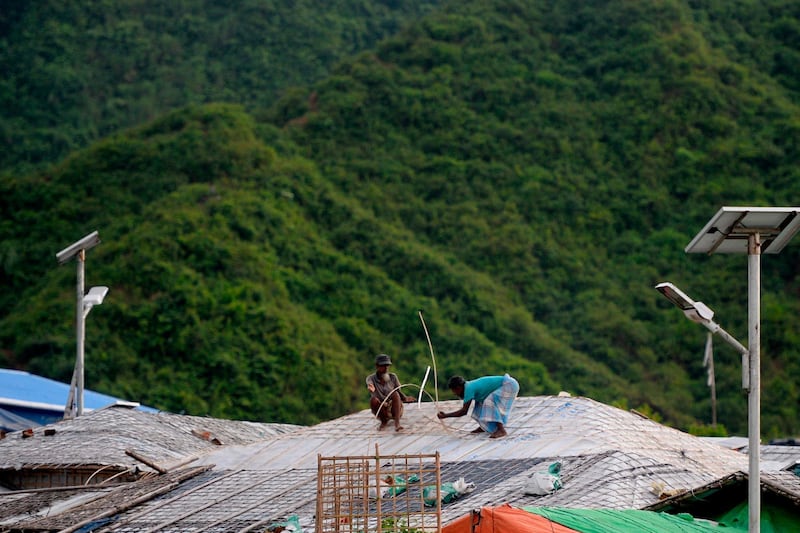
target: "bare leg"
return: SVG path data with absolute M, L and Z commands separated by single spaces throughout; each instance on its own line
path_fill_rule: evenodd
M 374 415 L 380 420 L 380 425 L 377 430 L 383 430 L 388 424 L 390 417 L 387 407 L 384 403 L 383 407 L 380 409 L 380 413 L 378 410 L 382 402 L 376 398 L 372 397 L 370 402 L 371 410 Z
M 400 424 L 401 419 L 403 411 L 402 401 L 400 397 L 398 392 L 395 392 L 392 397 L 392 418 L 394 419 L 395 431 L 400 431 L 404 428 Z
M 503 437 L 507 435 L 507 433 L 503 425 L 503 424 L 498 422 L 497 424 L 497 428 L 490 436 L 490 438 L 499 438 Z

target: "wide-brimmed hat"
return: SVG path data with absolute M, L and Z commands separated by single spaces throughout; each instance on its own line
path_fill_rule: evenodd
M 375 361 L 375 365 L 378 366 L 382 366 L 386 365 L 387 366 L 392 365 L 392 362 L 389 356 L 385 354 L 380 354 L 376 357 Z

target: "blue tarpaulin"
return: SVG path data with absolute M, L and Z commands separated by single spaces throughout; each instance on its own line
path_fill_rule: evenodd
M 0 407 L 0 430 L 10 432 L 34 427 L 38 424 L 29 419 L 23 417 Z
M 0 369 L 0 409 L 14 416 L 4 416 L 0 414 L 0 429 L 7 431 L 14 431 L 21 428 L 15 426 L 22 423 L 22 419 L 27 420 L 26 428 L 55 422 L 62 419 L 70 389 L 70 385 L 22 371 L 9 369 Z M 89 390 L 84 390 L 84 410 L 93 410 L 124 402 L 124 400 Z M 136 408 L 147 411 L 158 412 L 151 407 L 139 406 Z

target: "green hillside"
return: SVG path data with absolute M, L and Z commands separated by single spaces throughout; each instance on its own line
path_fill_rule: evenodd
M 706 330 L 686 320 L 652 288 L 659 281 L 672 281 L 716 310 L 718 322 L 741 341 L 747 340 L 747 264 L 745 256 L 693 256 L 682 250 L 721 205 L 797 205 L 800 128 L 795 61 L 800 48 L 800 7 L 784 2 L 551 2 L 492 1 L 450 3 L 360 54 L 342 58 L 321 81 L 284 91 L 275 101 L 187 106 L 101 140 L 44 170 L 0 180 L 0 257 L 6 286 L 0 295 L 0 344 L 6 364 L 68 381 L 74 360 L 74 268 L 56 266 L 54 253 L 96 228 L 104 242 L 87 254 L 87 284 L 110 285 L 109 297 L 87 322 L 87 386 L 176 412 L 307 424 L 366 407 L 363 379 L 378 351 L 392 354 L 402 381 L 418 385 L 431 359 L 418 311 L 423 308 L 437 357 L 439 386 L 454 372 L 468 377 L 508 371 L 520 380 L 523 395 L 554 394 L 562 390 L 637 409 L 684 430 L 710 422 L 710 400 L 702 361 Z M 799 290 L 800 241 L 765 259 L 762 266 L 762 430 L 765 437 L 797 434 Z M 739 354 L 718 339 L 715 349 L 719 421 L 732 433 L 747 431 Z
M 374 46 L 376 42 L 435 7 L 437 0 L 359 0 L 313 1 L 241 0 L 222 2 L 211 0 L 172 0 L 168 2 L 144 2 L 140 0 L 101 0 L 74 2 L 47 0 L 34 2 L 3 2 L 0 12 L 0 69 L 4 74 L 0 84 L 0 168 L 26 169 L 56 160 L 118 130 L 142 123 L 180 106 L 212 102 L 236 102 L 253 109 L 268 107 L 287 86 L 306 85 L 325 76 L 339 58 Z

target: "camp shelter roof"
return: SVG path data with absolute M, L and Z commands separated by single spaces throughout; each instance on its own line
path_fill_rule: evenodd
M 122 406 L 112 406 L 93 411 L 76 418 L 32 429 L 32 436 L 27 438 L 21 431 L 10 433 L 0 441 L 0 470 L 31 468 L 40 468 L 44 465 L 101 465 L 136 466 L 145 471 L 153 469 L 125 453 L 131 450 L 157 463 L 171 464 L 218 448 L 220 444 L 247 444 L 295 430 L 300 426 L 285 424 L 270 424 L 163 413 L 146 412 Z
M 79 527 L 90 526 L 87 531 L 95 529 L 117 514 L 134 507 L 141 501 L 168 494 L 181 484 L 204 472 L 207 468 L 192 467 L 161 475 L 150 475 L 134 483 L 122 483 L 109 486 L 92 485 L 56 491 L 22 491 L 16 494 L 0 494 L 0 531 L 73 531 Z
M 730 436 L 726 437 L 699 437 L 708 441 L 727 448 L 739 451 L 746 448 L 750 439 L 745 436 Z
M 47 424 L 62 419 L 69 394 L 70 385 L 23 371 L 11 369 L 0 369 L 0 407 L 29 420 L 28 427 Z M 86 389 L 83 398 L 85 412 L 120 403 L 128 404 L 145 411 L 156 412 L 156 409 Z M 17 430 L 17 426 L 8 426 L 6 430 Z
M 30 419 L 25 418 L 12 411 L 7 410 L 0 407 L 0 430 L 8 432 L 9 431 L 15 431 L 25 429 L 31 427 L 32 423 Z
M 761 483 L 763 488 L 776 494 L 779 494 L 793 501 L 796 506 L 800 507 L 800 477 L 789 471 L 772 471 L 766 472 L 762 471 L 761 476 Z
M 800 446 L 774 445 L 762 445 L 760 448 L 760 457 L 762 465 L 762 469 L 777 470 L 793 469 L 797 464 L 800 459 Z M 744 448 L 741 453 L 746 454 L 748 449 Z
M 0 403 L 8 401 L 12 403 L 19 402 L 27 402 L 55 408 L 63 411 L 66 404 L 70 386 L 64 383 L 23 371 L 11 369 L 0 369 L 0 390 L 3 394 L 0 398 Z M 111 396 L 86 389 L 84 393 L 84 408 L 90 410 L 111 405 L 124 400 Z M 157 411 L 152 408 L 142 406 L 144 410 Z
M 484 460 L 541 459 L 601 454 L 614 451 L 648 458 L 653 463 L 683 468 L 687 472 L 714 479 L 748 467 L 746 456 L 683 432 L 662 425 L 639 415 L 583 397 L 538 396 L 517 398 L 507 427 L 508 437 L 490 440 L 486 434 L 472 434 L 475 423 L 469 416 L 440 420 L 435 416 L 438 410 L 453 411 L 461 405 L 460 401 L 430 402 L 406 404 L 402 432 L 396 433 L 389 428 L 378 432 L 375 417 L 367 410 L 295 431 L 290 434 L 245 446 L 229 446 L 201 459 L 222 469 L 241 468 L 260 469 L 316 467 L 317 455 L 329 456 L 375 454 L 376 445 L 383 455 L 430 453 L 439 452 L 443 461 L 451 462 Z
M 714 523 L 703 520 L 697 520 L 690 516 L 677 516 L 649 511 L 631 510 L 571 509 L 540 507 L 517 508 L 505 504 L 494 507 L 485 507 L 471 512 L 452 522 L 443 528 L 443 533 L 494 533 L 498 531 L 523 531 L 531 533 L 606 533 L 610 531 L 622 533 L 704 533 L 721 532 L 723 528 Z M 723 531 L 732 531 L 729 527 Z
M 731 527 L 740 527 L 746 530 L 749 519 L 747 506 L 748 502 L 748 475 L 744 472 L 737 472 L 689 492 L 673 495 L 649 506 L 648 510 L 666 511 L 670 513 L 687 513 L 697 517 L 709 518 Z M 762 471 L 760 476 L 761 494 L 761 509 L 760 514 L 763 531 L 800 531 L 800 477 L 788 471 Z
M 473 510 L 448 524 L 442 529 L 442 533 L 494 533 L 503 531 L 510 532 L 516 532 L 523 531 L 527 533 L 580 533 L 573 529 L 552 521 L 549 518 L 506 504 L 495 507 L 485 507 Z
M 610 531 L 622 533 L 709 533 L 732 530 L 728 527 L 724 527 L 706 520 L 699 520 L 687 515 L 674 515 L 649 511 L 631 509 L 621 510 L 597 509 L 577 509 L 534 507 L 526 507 L 525 510 L 546 517 L 555 522 L 574 529 L 582 533 L 605 533 Z
M 733 499 L 732 494 L 747 494 L 747 482 L 749 475 L 745 472 L 737 472 L 696 488 L 689 492 L 678 493 L 663 498 L 645 508 L 651 510 L 686 510 L 693 513 L 696 508 L 695 502 L 700 502 L 705 508 L 714 497 L 727 502 Z M 800 510 L 800 477 L 788 471 L 762 471 L 760 477 L 762 493 L 773 495 L 795 506 Z
M 761 471 L 784 470 L 792 470 L 796 471 L 800 470 L 800 445 L 796 444 L 796 439 L 784 439 L 793 444 L 777 443 L 759 445 L 760 467 Z M 749 439 L 746 437 L 703 437 L 703 439 L 739 452 L 745 455 L 749 455 Z
M 461 477 L 475 484 L 475 490 L 442 507 L 442 518 L 445 525 L 475 508 L 507 502 L 516 506 L 629 509 L 643 508 L 672 494 L 688 492 L 719 479 L 747 469 L 747 456 L 662 425 L 641 416 L 582 397 L 541 396 L 517 398 L 508 427 L 509 435 L 499 440 L 471 432 L 475 425 L 469 417 L 440 420 L 434 414 L 439 410 L 455 410 L 461 402 L 451 401 L 405 405 L 404 431 L 378 430 L 378 423 L 368 409 L 311 427 L 259 425 L 192 417 L 182 422 L 182 415 L 149 414 L 112 408 L 79 418 L 84 436 L 25 456 L 18 450 L 15 460 L 65 462 L 86 441 L 93 451 L 82 459 L 131 460 L 120 451 L 143 439 L 137 450 L 167 466 L 193 454 L 197 460 L 165 475 L 172 475 L 191 467 L 193 475 L 166 492 L 129 508 L 120 505 L 130 496 L 114 492 L 94 499 L 92 511 L 83 510 L 88 503 L 71 506 L 62 499 L 47 504 L 61 513 L 49 512 L 49 518 L 63 520 L 69 512 L 91 517 L 111 513 L 115 522 L 97 531 L 118 529 L 236 531 L 257 528 L 297 513 L 304 528 L 313 530 L 318 458 L 377 454 L 384 456 L 440 453 L 442 481 L 453 481 Z M 560 461 L 563 488 L 545 496 L 524 494 L 530 476 L 555 461 Z M 15 438 L 14 447 L 36 446 L 69 432 L 67 421 L 53 426 L 58 432 L 51 437 Z M 191 435 L 193 429 L 219 435 L 220 447 Z M 102 447 L 118 447 L 117 452 L 103 451 L 91 441 L 105 433 L 120 435 L 105 441 Z M 160 418 L 158 423 L 139 421 L 139 416 Z M 7 443 L 0 441 L 0 459 L 5 455 Z M 0 493 L 0 507 L 11 497 Z M 106 410 L 110 418 L 99 417 Z M 135 423 L 138 429 L 125 429 Z

